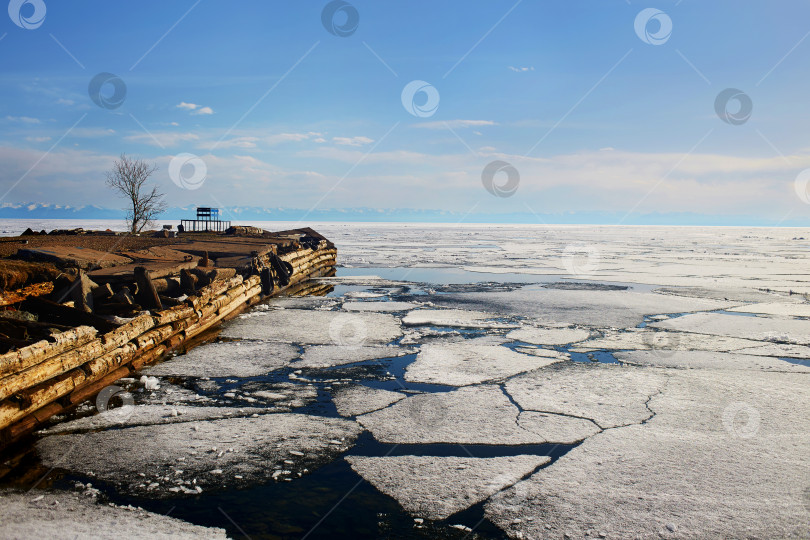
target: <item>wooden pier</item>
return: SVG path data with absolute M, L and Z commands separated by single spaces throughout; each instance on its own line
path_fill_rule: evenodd
M 272 233 L 237 227 L 229 229 L 230 234 L 184 234 L 143 249 L 102 251 L 80 246 L 21 246 L 12 260 L 0 259 L 0 269 L 6 264 L 5 282 L 25 282 L 26 271 L 32 276 L 59 275 L 50 281 L 26 286 L 50 289 L 48 295 L 18 293 L 19 301 L 5 305 L 0 313 L 0 359 L 0 449 L 36 429 L 54 415 L 67 413 L 117 380 L 194 343 L 194 339 L 260 301 L 276 294 L 320 293 L 325 284 L 308 282 L 309 278 L 335 275 L 336 246 L 314 231 L 307 228 Z

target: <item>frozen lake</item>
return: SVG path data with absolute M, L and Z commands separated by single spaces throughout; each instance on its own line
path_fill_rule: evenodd
M 806 537 L 810 518 L 810 229 L 379 224 L 308 223 L 337 244 L 340 269 L 325 297 L 275 298 L 228 323 L 214 341 L 145 370 L 150 390 L 138 380 L 120 382 L 134 395 L 136 407 L 80 418 L 50 427 L 37 444 L 40 468 L 58 467 L 47 484 L 60 490 L 90 492 L 121 505 L 131 504 L 201 526 L 223 528 L 230 536 L 333 538 L 449 538 Z M 0 222 L 4 235 L 27 228 L 70 228 L 72 224 L 16 223 Z M 269 229 L 293 228 L 293 223 L 255 223 Z

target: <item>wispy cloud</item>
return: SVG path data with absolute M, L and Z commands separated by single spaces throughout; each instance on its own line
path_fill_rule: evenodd
M 124 137 L 126 141 L 134 142 L 153 146 L 172 147 L 182 142 L 193 141 L 197 141 L 201 138 L 197 134 L 189 132 L 175 132 L 166 131 L 162 132 L 138 133 Z
M 486 120 L 468 120 L 458 119 L 456 120 L 426 122 L 414 124 L 412 127 L 440 130 L 441 129 L 447 129 L 448 125 L 451 129 L 498 125 L 497 122 Z
M 535 68 L 530 66 L 531 67 L 522 67 L 508 66 L 508 69 L 514 71 L 514 72 L 523 73 L 533 71 L 535 70 Z
M 31 117 L 23 116 L 6 116 L 6 120 L 12 122 L 16 122 L 28 124 L 40 124 L 41 122 L 39 119 Z
M 361 136 L 357 136 L 355 137 L 333 137 L 332 140 L 335 144 L 347 146 L 360 146 L 368 144 L 374 142 L 374 140 L 367 137 Z
M 192 113 L 192 114 L 199 115 L 210 115 L 214 114 L 214 112 L 212 108 L 208 107 L 201 107 Z
M 194 110 L 198 108 L 199 107 L 198 105 L 193 103 L 181 102 L 175 107 L 177 108 L 189 110 Z

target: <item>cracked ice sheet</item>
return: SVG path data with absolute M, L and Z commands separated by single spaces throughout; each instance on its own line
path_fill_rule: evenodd
M 634 328 L 623 331 L 606 331 L 604 337 L 581 342 L 571 348 L 569 352 L 589 352 L 601 350 L 658 350 L 665 354 L 675 351 L 700 351 L 731 352 L 761 356 L 769 356 L 799 358 L 810 358 L 810 347 L 798 345 L 780 344 L 733 337 L 685 332 L 675 332 L 663 330 L 654 331 L 651 324 L 646 328 Z
M 489 444 L 515 445 L 520 444 L 571 443 L 593 434 L 593 426 L 590 422 L 559 415 L 550 415 L 546 418 L 528 417 L 520 427 L 517 422 L 519 411 L 497 385 L 482 385 L 459 389 L 452 392 L 414 395 L 381 410 L 357 417 L 357 421 L 372 433 L 379 442 L 399 444 L 432 443 Z M 565 440 L 553 440 L 556 435 L 564 436 Z
M 590 438 L 548 467 L 492 498 L 485 506 L 487 517 L 513 537 L 536 538 L 583 537 L 590 528 L 592 537 L 605 532 L 606 538 L 806 538 L 810 511 L 807 500 L 810 464 L 810 403 L 807 376 L 794 374 L 712 370 L 672 370 L 665 391 L 651 400 L 650 407 L 657 414 L 646 423 L 607 431 Z M 671 524 L 676 532 L 665 529 Z
M 382 301 L 378 302 L 370 301 L 365 301 L 361 302 L 345 302 L 342 307 L 346 311 L 377 312 L 394 312 L 407 311 L 418 307 L 418 305 L 410 302 L 388 301 Z
M 352 445 L 361 429 L 354 421 L 336 418 L 324 418 L 298 414 L 281 413 L 262 415 L 258 417 L 188 422 L 164 425 L 130 427 L 85 434 L 47 436 L 35 444 L 43 463 L 83 474 L 94 473 L 97 478 L 116 484 L 121 491 L 154 497 L 171 497 L 184 489 L 177 481 L 186 481 L 185 489 L 194 490 L 196 485 L 205 490 L 247 486 L 275 479 L 273 466 L 294 472 L 307 468 L 311 470 L 331 460 Z M 295 464 L 286 464 L 283 460 L 293 460 Z M 292 451 L 305 453 L 300 457 Z M 159 484 L 150 488 L 151 483 Z
M 733 337 L 765 341 L 781 341 L 793 344 L 810 345 L 810 320 L 803 320 L 784 318 L 758 316 L 754 317 L 716 313 L 696 313 L 677 318 L 649 324 L 653 327 L 695 333 Z
M 564 345 L 579 342 L 587 339 L 590 335 L 590 331 L 578 328 L 547 328 L 529 327 L 527 326 L 510 332 L 506 337 L 513 340 L 520 341 L 537 345 Z
M 333 396 L 333 401 L 340 415 L 346 417 L 350 417 L 364 414 L 381 409 L 405 398 L 405 394 L 382 389 L 377 389 L 359 385 L 339 389 Z
M 51 539 L 104 538 L 119 538 L 123 536 L 133 539 L 184 540 L 196 540 L 202 538 L 213 540 L 229 538 L 224 529 L 194 525 L 178 519 L 146 511 L 142 509 L 100 503 L 96 499 L 74 493 L 47 491 L 37 491 L 24 493 L 0 492 L 0 520 L 3 538 L 47 538 Z
M 406 511 L 415 516 L 433 520 L 441 520 L 482 501 L 516 482 L 550 460 L 548 456 L 519 455 L 507 457 L 477 458 L 419 456 L 376 457 L 346 456 L 347 460 L 355 471 L 379 490 L 397 500 Z
M 298 348 L 288 344 L 256 341 L 236 341 L 209 344 L 193 349 L 186 354 L 168 360 L 162 363 L 142 370 L 148 375 L 163 376 L 204 377 L 251 377 L 263 375 L 286 366 L 299 355 Z
M 636 367 L 602 364 L 564 363 L 547 369 L 525 374 L 512 379 L 506 383 L 506 390 L 523 409 L 535 411 L 568 415 L 592 420 L 602 428 L 606 428 L 642 422 L 652 414 L 645 405 L 646 401 L 664 387 L 667 374 Z
M 507 328 L 516 328 L 518 325 L 490 320 L 498 316 L 491 313 L 486 313 L 478 311 L 472 311 L 461 309 L 422 309 L 409 312 L 403 319 L 402 323 L 407 326 L 419 326 L 426 325 L 462 328 L 500 329 Z
M 465 386 L 500 380 L 524 372 L 541 368 L 560 361 L 554 351 L 549 351 L 549 356 L 540 356 L 521 354 L 501 345 L 493 345 L 490 338 L 466 340 L 454 343 L 441 344 L 437 343 L 423 345 L 415 361 L 408 366 L 405 373 L 405 380 L 411 382 L 431 383 L 455 386 Z
M 298 309 L 286 309 L 284 310 L 264 312 L 248 318 L 238 318 L 227 325 L 221 335 L 225 337 L 298 343 L 305 344 L 336 344 L 345 339 L 347 343 L 362 342 L 368 344 L 385 344 L 402 335 L 399 320 L 390 314 L 378 313 L 346 313 L 326 311 L 314 311 Z
M 412 354 L 415 350 L 407 348 L 394 346 L 317 345 L 307 347 L 300 361 L 293 363 L 292 367 L 296 369 L 303 368 L 325 368 L 365 361 L 397 357 Z
M 433 299 L 434 304 L 454 308 L 478 309 L 502 316 L 521 316 L 534 319 L 538 324 L 553 326 L 579 326 L 626 328 L 635 326 L 642 322 L 645 315 L 724 309 L 739 305 L 739 303 L 680 297 L 676 296 L 628 291 L 570 290 L 525 287 L 508 292 L 460 293 L 444 294 Z
M 753 370 L 795 372 L 810 373 L 810 366 L 805 366 L 766 356 L 760 356 L 709 351 L 637 351 L 617 352 L 613 354 L 622 363 L 644 366 L 697 369 Z

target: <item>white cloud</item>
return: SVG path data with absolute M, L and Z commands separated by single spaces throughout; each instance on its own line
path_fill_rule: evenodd
M 212 108 L 208 107 L 202 107 L 200 108 L 191 114 L 198 115 L 210 115 L 214 114 L 214 112 Z
M 333 137 L 332 140 L 335 144 L 349 146 L 360 146 L 374 142 L 374 140 L 367 137 L 361 136 L 354 137 Z
M 25 140 L 32 142 L 46 142 L 51 140 L 51 137 L 47 136 L 37 137 L 30 136 L 25 138 Z
M 298 142 L 307 140 L 316 135 L 321 135 L 310 132 L 311 133 L 283 133 L 267 136 L 264 140 L 269 145 L 274 145 L 287 142 Z
M 73 100 L 61 98 L 57 99 L 57 104 L 70 106 L 75 105 L 76 102 Z
M 189 110 L 195 110 L 199 107 L 198 105 L 193 103 L 182 102 L 175 107 L 178 108 Z
M 28 124 L 40 124 L 41 122 L 39 119 L 25 116 L 6 116 L 6 121 L 18 122 Z
M 459 119 L 457 120 L 439 121 L 419 123 L 413 125 L 413 127 L 428 129 L 447 129 L 448 126 L 453 129 L 474 127 L 481 126 L 490 126 L 497 125 L 497 122 L 486 120 L 463 120 Z
M 523 73 L 526 72 L 533 71 L 536 69 L 533 67 L 522 67 L 508 66 L 508 70 L 509 69 L 515 72 Z

